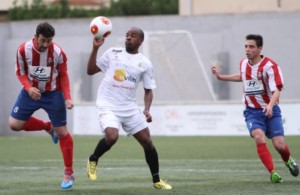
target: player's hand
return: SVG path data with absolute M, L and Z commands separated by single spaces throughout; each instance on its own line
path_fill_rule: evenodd
M 215 66 L 214 65 L 211 69 L 212 73 L 218 78 L 220 74 L 220 73 L 217 67 Z
M 268 118 L 272 117 L 273 114 L 272 107 L 271 105 L 267 105 L 267 106 L 263 108 L 263 111 Z
M 71 100 L 70 99 L 66 99 L 68 100 L 65 100 L 65 104 L 67 109 L 72 109 L 74 105 L 73 104 Z
M 38 100 L 42 97 L 41 96 L 40 90 L 35 87 L 31 87 L 28 89 L 28 93 L 31 98 L 35 100 Z
M 144 110 L 143 112 L 144 116 L 145 114 L 146 120 L 148 123 L 152 122 L 152 117 L 149 111 Z
M 97 48 L 98 48 L 104 44 L 105 40 L 104 38 L 100 39 L 102 38 L 96 38 L 96 36 L 93 40 L 93 46 Z

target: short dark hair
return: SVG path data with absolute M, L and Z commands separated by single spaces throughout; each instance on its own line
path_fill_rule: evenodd
M 47 38 L 54 37 L 55 35 L 55 31 L 54 27 L 47 22 L 42 22 L 44 23 L 41 23 L 37 26 L 36 31 L 36 36 L 39 36 L 40 34 L 45 37 Z
M 256 43 L 257 47 L 262 47 L 263 45 L 263 37 L 261 35 L 257 34 L 250 34 L 246 36 L 246 40 L 254 40 Z
M 144 33 L 142 29 L 138 28 L 137 27 L 138 31 L 138 32 L 141 38 L 144 39 Z
M 143 30 L 137 27 L 131 27 L 130 30 L 132 30 L 136 31 L 139 36 L 143 41 L 144 38 L 144 34 Z

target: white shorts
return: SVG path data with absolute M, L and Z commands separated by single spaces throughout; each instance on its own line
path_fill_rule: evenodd
M 119 130 L 122 128 L 127 134 L 128 135 L 133 135 L 142 130 L 148 127 L 145 116 L 144 116 L 139 109 L 137 112 L 128 112 L 128 115 L 125 115 L 126 112 L 124 111 L 121 112 L 108 110 L 98 109 L 98 119 L 100 126 L 101 130 L 104 132 L 104 130 L 108 127 L 116 128 Z

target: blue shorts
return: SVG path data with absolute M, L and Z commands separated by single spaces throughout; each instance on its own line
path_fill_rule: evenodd
M 16 119 L 26 121 L 29 119 L 34 112 L 40 109 L 44 109 L 48 115 L 51 122 L 54 127 L 58 127 L 67 125 L 66 124 L 66 111 L 65 100 L 63 95 L 61 91 L 44 92 L 39 100 L 35 100 L 30 97 L 28 93 L 28 92 L 23 89 L 22 89 L 15 103 L 11 112 L 11 116 Z
M 273 114 L 271 118 L 268 118 L 263 111 L 263 109 L 257 109 L 249 107 L 247 107 L 244 111 L 245 122 L 250 133 L 250 136 L 252 131 L 258 128 L 263 130 L 268 138 L 271 138 L 277 136 L 284 136 L 284 131 L 281 113 L 281 111 L 278 105 L 273 106 Z

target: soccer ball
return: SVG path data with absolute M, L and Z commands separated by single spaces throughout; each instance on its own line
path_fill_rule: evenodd
M 90 29 L 91 33 L 96 37 L 94 38 L 98 38 L 100 39 L 105 38 L 111 34 L 112 30 L 112 24 L 110 20 L 106 17 L 102 16 L 98 16 L 93 19 L 90 24 Z

